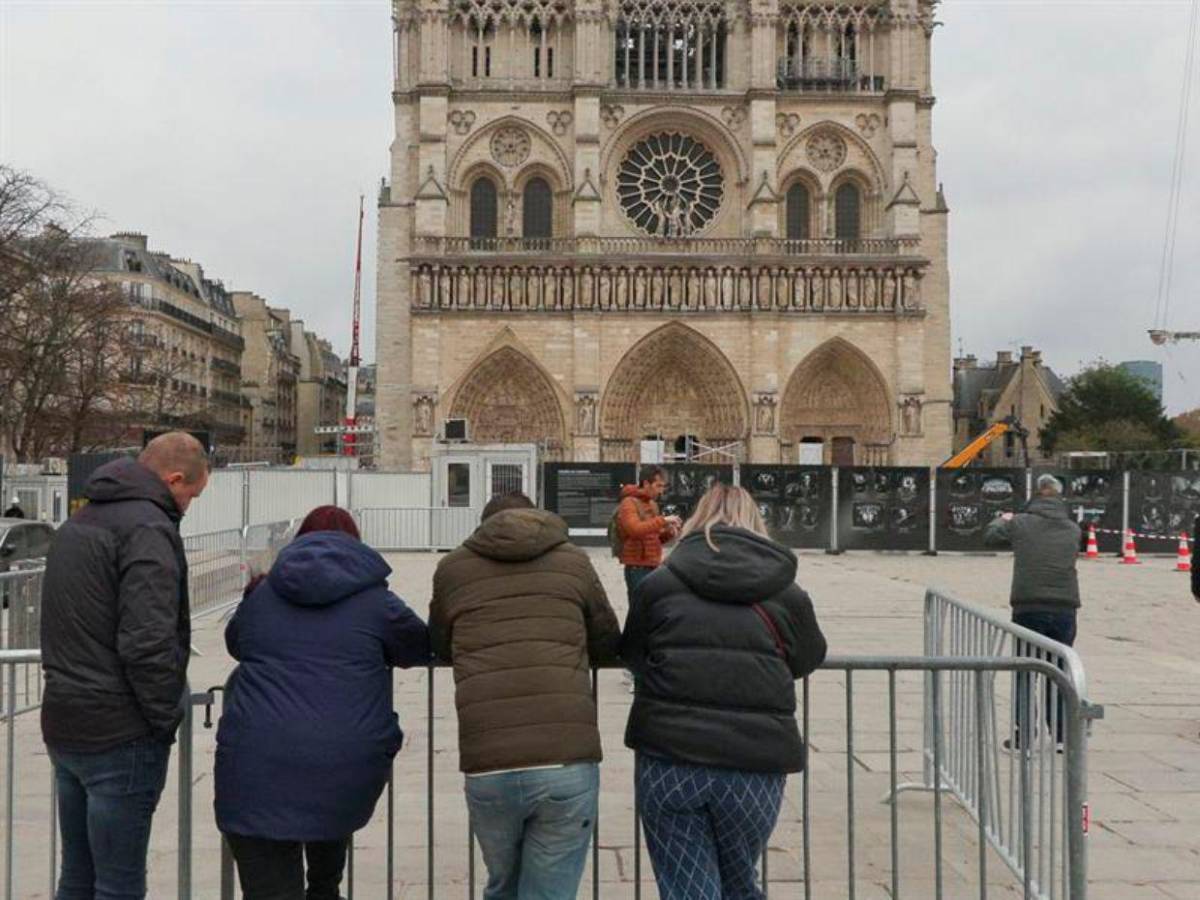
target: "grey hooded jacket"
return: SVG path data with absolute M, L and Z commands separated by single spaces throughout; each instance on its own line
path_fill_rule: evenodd
M 1063 500 L 1052 497 L 1038 497 L 1029 503 L 1025 511 L 1006 521 L 998 518 L 988 525 L 984 537 L 989 546 L 1011 546 L 1014 551 L 1013 575 L 1010 602 L 1015 611 L 1066 612 L 1080 607 L 1080 599 L 1076 563 L 1081 534 L 1079 526 L 1070 519 L 1068 508 Z

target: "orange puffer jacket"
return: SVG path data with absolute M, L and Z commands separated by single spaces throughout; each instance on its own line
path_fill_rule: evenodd
M 670 541 L 674 536 L 665 519 L 660 513 L 656 503 L 647 492 L 634 485 L 628 485 L 622 489 L 622 497 L 618 510 L 618 528 L 623 540 L 623 547 L 620 558 L 621 564 L 627 566 L 656 567 L 661 564 L 663 556 L 663 544 Z

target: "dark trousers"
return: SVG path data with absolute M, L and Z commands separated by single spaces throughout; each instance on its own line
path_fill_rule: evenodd
M 633 600 L 633 596 L 637 587 L 650 573 L 654 571 L 654 567 L 628 566 L 624 566 L 624 574 L 630 608 L 632 607 Z
M 337 900 L 346 860 L 348 840 L 313 842 L 282 841 L 226 834 L 237 867 L 244 900 Z M 305 886 L 305 865 L 307 861 L 307 890 Z
M 1058 613 L 1013 611 L 1012 621 L 1016 624 L 1070 647 L 1074 645 L 1077 629 L 1077 613 L 1073 610 Z M 1048 727 L 1054 729 L 1056 742 L 1063 743 L 1065 705 L 1060 692 L 1047 680 L 1045 687 L 1045 719 Z M 1032 685 L 1028 673 L 1018 673 L 1015 713 L 1015 726 L 1018 743 L 1021 733 L 1032 733 L 1032 724 L 1029 720 L 1029 696 Z M 1036 648 L 1025 646 L 1022 655 L 1036 657 L 1040 655 Z M 1055 703 L 1051 698 L 1052 694 L 1057 698 Z
M 146 737 L 101 753 L 66 752 L 48 748 L 57 788 L 60 831 L 62 839 L 62 867 L 56 894 L 57 900 L 142 900 L 146 895 L 146 859 L 153 815 L 165 783 L 171 745 Z

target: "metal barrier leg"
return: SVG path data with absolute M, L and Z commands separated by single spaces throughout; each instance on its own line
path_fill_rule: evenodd
M 429 900 L 434 900 L 435 895 L 434 874 L 434 782 L 434 666 L 427 667 L 427 720 L 428 726 L 427 741 L 427 875 Z
M 15 840 L 13 831 L 15 804 L 15 761 L 16 665 L 10 663 L 7 667 L 6 728 L 6 772 L 5 817 L 7 835 L 5 855 L 6 860 L 5 875 L 5 900 L 13 900 L 14 876 L 13 869 Z
M 192 892 L 192 774 L 193 700 L 189 690 L 183 718 L 177 740 L 178 748 L 178 787 L 179 791 L 178 812 L 178 900 L 190 900 Z
M 846 739 L 847 793 L 847 830 L 848 900 L 855 900 L 856 895 L 855 882 L 855 818 L 854 795 L 854 764 L 853 709 L 853 671 L 845 671 Z
M 897 712 L 896 689 L 896 672 L 893 668 L 888 674 L 889 720 L 890 837 L 891 861 L 892 870 L 891 887 L 892 900 L 900 900 L 900 891 L 898 829 L 899 821 L 897 795 Z

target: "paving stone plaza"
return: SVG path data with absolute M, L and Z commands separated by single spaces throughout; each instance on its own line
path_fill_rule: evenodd
M 1089 796 L 1093 818 L 1089 840 L 1090 900 L 1193 900 L 1200 895 L 1200 664 L 1194 651 L 1200 636 L 1200 605 L 1191 598 L 1186 577 L 1171 570 L 1175 560 L 1153 556 L 1137 567 L 1122 567 L 1113 559 L 1079 563 L 1084 597 L 1077 648 L 1087 669 L 1090 699 L 1105 706 L 1106 718 L 1095 724 L 1089 752 Z M 971 603 L 1004 611 L 1011 560 L 1006 556 L 803 553 L 798 580 L 812 593 L 832 654 L 921 654 L 923 589 L 932 583 Z M 812 898 L 837 900 L 847 896 L 845 709 L 843 675 L 821 671 L 812 680 L 810 786 Z M 865 672 L 855 677 L 854 721 L 856 896 L 865 900 L 891 897 L 889 810 L 882 802 L 888 783 L 888 729 L 885 680 Z M 411 670 L 397 675 L 397 706 L 407 738 L 395 768 L 394 897 L 426 898 L 426 672 Z M 601 898 L 633 898 L 632 756 L 621 743 L 630 700 L 617 672 L 605 672 L 600 682 L 600 716 L 606 756 L 602 778 L 599 868 Z M 467 826 L 456 756 L 452 679 L 445 670 L 435 680 L 435 896 L 468 897 Z M 48 885 L 48 764 L 39 740 L 36 713 L 17 719 L 17 892 L 20 898 L 46 898 Z M 205 730 L 200 709 L 195 737 L 195 898 L 219 897 L 218 836 L 211 821 L 213 730 Z M 929 794 L 907 793 L 900 800 L 900 897 L 933 897 L 932 802 Z M 800 779 L 794 778 L 769 853 L 771 896 L 803 897 Z M 979 897 L 976 826 L 948 800 L 945 809 L 945 897 Z M 174 764 L 156 821 L 151 854 L 151 898 L 176 897 L 177 778 Z M 916 676 L 899 680 L 898 759 L 902 780 L 919 780 L 921 765 L 921 686 Z M 383 800 L 373 823 L 356 841 L 355 898 L 385 898 L 386 868 Z M 222 645 L 221 622 L 210 617 L 197 621 L 191 683 L 196 690 L 223 683 L 233 666 Z M 392 554 L 393 587 L 424 615 L 437 554 Z M 603 551 L 595 551 L 594 561 L 621 617 L 626 605 L 620 569 Z M 994 854 L 988 862 L 989 897 L 1019 897 L 1019 886 Z M 642 858 L 642 898 L 656 897 L 649 860 Z M 590 896 L 593 875 L 588 867 L 579 896 Z

